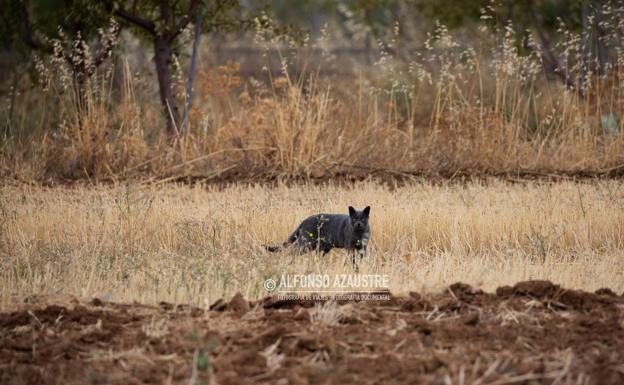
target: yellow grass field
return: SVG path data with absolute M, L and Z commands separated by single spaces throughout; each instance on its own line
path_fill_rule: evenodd
M 620 294 L 624 289 L 624 181 L 608 181 L 511 184 L 496 180 L 463 184 L 421 182 L 393 188 L 367 181 L 344 187 L 332 183 L 324 185 L 233 186 L 224 187 L 132 183 L 109 186 L 48 187 L 6 184 L 0 188 L 0 307 L 7 308 L 27 296 L 39 293 L 59 293 L 121 301 L 193 303 L 203 306 L 240 291 L 249 300 L 269 294 L 261 287 L 264 279 L 287 273 L 352 273 L 345 250 L 333 250 L 329 255 L 296 255 L 291 249 L 274 254 L 265 251 L 263 245 L 282 242 L 305 216 L 320 212 L 347 212 L 347 206 L 371 206 L 372 239 L 369 259 L 362 264 L 361 273 L 389 274 L 391 291 L 398 293 L 438 290 L 451 283 L 461 281 L 487 290 L 526 279 L 548 279 L 569 288 L 592 290 L 607 286 Z

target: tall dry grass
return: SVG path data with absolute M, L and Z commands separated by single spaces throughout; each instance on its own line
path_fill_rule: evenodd
M 352 62 L 353 77 L 340 79 L 320 76 L 318 68 L 295 77 L 288 67 L 296 58 L 283 57 L 282 73 L 259 72 L 258 79 L 241 77 L 236 62 L 214 68 L 200 65 L 188 134 L 169 143 L 161 134 L 164 121 L 154 88 L 154 78 L 147 71 L 137 74 L 128 61 L 120 61 L 86 81 L 83 103 L 76 103 L 76 86 L 58 63 L 40 64 L 48 92 L 36 89 L 17 97 L 8 136 L 3 139 L 0 161 L 3 176 L 28 181 L 66 180 L 117 181 L 134 177 L 163 179 L 194 178 L 210 179 L 327 178 L 348 174 L 360 176 L 372 173 L 389 175 L 526 174 L 621 174 L 624 161 L 622 88 L 624 51 L 619 49 L 603 73 L 589 72 L 584 80 L 582 94 L 549 77 L 539 54 L 522 51 L 511 27 L 494 34 L 481 34 L 481 40 L 468 43 L 460 41 L 440 25 L 424 43 L 424 49 L 407 62 L 391 55 L 392 49 L 381 49 L 379 60 L 371 66 Z M 580 37 L 568 35 L 562 42 L 561 54 L 575 80 L 580 76 Z M 183 94 L 183 73 L 178 74 L 177 92 Z M 40 134 L 26 134 L 30 126 Z
M 305 216 L 319 212 L 346 212 L 347 205 L 371 205 L 372 239 L 370 257 L 361 264 L 361 273 L 389 274 L 391 291 L 400 293 L 412 290 L 434 290 L 459 280 L 488 290 L 525 279 L 548 279 L 568 287 L 592 290 L 607 286 L 618 292 L 624 291 L 624 183 L 615 180 L 583 184 L 567 182 L 554 184 L 530 183 L 522 185 L 492 181 L 488 184 L 444 185 L 417 183 L 394 189 L 371 183 L 360 183 L 350 187 L 305 185 L 268 187 L 235 185 L 222 189 L 206 186 L 121 184 L 110 186 L 50 188 L 24 185 L 0 187 L 1 230 L 0 237 L 0 307 L 7 307 L 22 297 L 36 293 L 63 293 L 119 301 L 208 303 L 239 291 L 250 299 L 266 295 L 261 283 L 267 278 L 278 278 L 282 274 L 333 274 L 353 272 L 345 251 L 336 249 L 327 255 L 298 255 L 289 250 L 275 254 L 265 252 L 263 244 L 282 242 Z

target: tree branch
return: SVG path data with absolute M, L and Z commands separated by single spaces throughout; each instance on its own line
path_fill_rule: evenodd
M 37 50 L 43 51 L 49 54 L 52 53 L 52 47 L 48 46 L 37 40 L 35 38 L 33 35 L 33 28 L 30 19 L 30 15 L 28 9 L 28 1 L 26 0 L 21 2 L 22 6 L 20 10 L 22 14 L 23 26 L 23 38 L 26 45 L 32 49 Z
M 159 7 L 158 5 L 160 11 L 159 16 L 159 20 L 165 27 L 165 35 L 170 35 L 172 31 L 169 29 L 171 21 L 172 23 L 174 11 L 170 8 L 170 4 L 169 0 L 159 0 Z M 173 27 L 173 24 L 171 24 L 171 27 Z
M 566 86 L 571 89 L 576 89 L 576 84 L 569 76 L 568 72 L 560 64 L 559 60 L 553 52 L 551 43 L 540 23 L 539 18 L 535 10 L 534 4 L 533 0 L 529 0 L 528 5 L 530 16 L 533 24 L 536 30 L 542 46 L 541 53 L 542 58 L 546 64 L 550 67 L 551 72 L 560 77 Z
M 174 38 L 187 26 L 191 19 L 192 14 L 197 11 L 198 0 L 192 0 L 189 5 L 189 8 L 185 15 L 180 19 L 171 32 L 172 39 Z
M 140 17 L 125 11 L 126 10 L 119 9 L 114 12 L 115 15 L 135 25 L 144 29 L 149 32 L 153 35 L 156 35 L 156 29 L 155 25 L 152 21 L 144 19 Z

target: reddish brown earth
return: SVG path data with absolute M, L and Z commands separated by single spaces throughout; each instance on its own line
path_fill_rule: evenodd
M 106 303 L 96 299 L 89 302 L 47 297 L 31 297 L 16 312 L 0 313 L 0 384 L 248 384 L 255 383 L 288 384 L 385 384 L 390 383 L 447 384 L 624 384 L 624 298 L 606 289 L 591 293 L 563 289 L 547 281 L 531 281 L 497 289 L 495 294 L 485 293 L 463 284 L 454 284 L 442 293 L 422 296 L 416 293 L 383 301 L 324 303 L 286 301 L 270 298 L 250 303 L 238 295 L 229 302 L 217 302 L 210 310 L 162 303 L 158 306 Z

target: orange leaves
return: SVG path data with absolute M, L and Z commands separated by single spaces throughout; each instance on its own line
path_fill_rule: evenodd
M 219 66 L 215 69 L 208 69 L 200 72 L 198 82 L 199 86 L 197 90 L 201 93 L 206 94 L 215 94 L 226 95 L 235 89 L 241 86 L 242 82 L 241 77 L 238 75 L 240 71 L 240 63 L 229 61 L 226 65 Z

